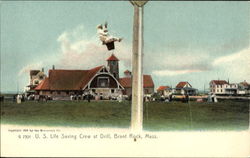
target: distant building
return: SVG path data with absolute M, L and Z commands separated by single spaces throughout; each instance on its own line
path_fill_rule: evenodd
M 246 81 L 239 83 L 230 83 L 224 80 L 213 80 L 209 82 L 210 88 L 210 92 L 219 95 L 245 95 L 249 94 L 249 85 Z
M 172 94 L 172 88 L 168 86 L 159 86 L 157 90 L 157 93 L 162 96 L 162 95 L 165 96 L 170 96 L 168 95 Z
M 242 83 L 241 81 L 238 85 L 238 94 L 243 95 L 245 95 L 250 94 L 250 84 L 248 82 L 244 81 Z
M 224 85 L 225 89 L 224 87 L 225 91 L 225 94 L 229 94 L 234 95 L 238 94 L 238 84 L 236 83 L 229 83 Z
M 197 89 L 191 87 L 193 86 L 188 82 L 186 81 L 184 82 L 179 82 L 176 86 L 174 90 L 173 89 L 174 94 L 181 95 L 187 95 L 185 94 L 192 95 L 196 95 L 197 93 Z
M 125 70 L 124 73 L 125 77 L 131 77 L 132 76 L 131 73 L 132 75 L 131 71 L 127 70 Z
M 228 82 L 224 80 L 212 80 L 212 82 L 211 80 L 209 84 L 210 88 L 210 92 L 216 94 L 225 94 L 225 89 L 227 84 L 228 86 Z
M 42 67 L 42 70 L 30 70 L 30 72 L 29 85 L 27 87 L 27 93 L 33 93 L 35 92 L 35 88 L 47 77 L 45 73 L 44 74 L 44 70 Z
M 124 88 L 123 93 L 125 95 L 126 95 L 130 96 L 132 93 L 132 81 L 131 72 L 127 70 L 124 73 L 126 77 L 120 78 L 119 81 Z M 151 75 L 143 75 L 143 85 L 144 95 L 153 94 L 154 92 L 154 83 L 152 79 Z
M 41 95 L 47 95 L 53 97 L 67 97 L 71 95 L 80 95 L 89 93 L 95 96 L 98 96 L 102 98 L 106 99 L 119 96 L 121 94 L 131 94 L 131 75 L 124 78 L 119 78 L 119 61 L 117 57 L 112 54 L 107 60 L 107 66 L 100 66 L 93 68 L 89 70 L 69 70 L 55 69 L 49 70 L 48 76 L 35 88 L 36 92 Z M 153 88 L 154 88 L 152 79 L 150 75 L 144 75 L 145 80 L 144 84 L 145 88 L 144 90 L 146 94 L 151 92 L 151 90 L 153 94 Z

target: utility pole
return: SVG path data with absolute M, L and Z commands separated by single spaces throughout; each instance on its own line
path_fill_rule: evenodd
M 148 2 L 146 1 L 130 1 L 134 7 L 134 11 L 133 32 L 133 38 L 132 59 L 132 97 L 131 118 L 131 129 L 134 131 L 142 131 L 143 125 L 143 67 L 142 69 L 143 63 L 143 6 Z

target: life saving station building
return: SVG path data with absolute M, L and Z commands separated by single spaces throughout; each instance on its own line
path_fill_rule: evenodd
M 107 99 L 112 97 L 116 97 L 120 95 L 125 95 L 130 96 L 132 93 L 132 79 L 131 72 L 127 70 L 124 73 L 126 77 L 120 78 L 119 75 L 119 60 L 113 53 L 107 60 L 107 66 L 100 66 L 93 68 L 89 70 L 74 70 L 56 69 L 54 68 L 49 70 L 48 75 L 35 89 L 36 93 L 40 95 L 45 95 L 53 97 L 66 97 L 72 95 L 80 95 L 89 93 L 93 95 L 97 95 Z M 143 79 L 144 94 L 152 94 L 154 91 L 154 83 L 150 75 L 143 75 Z

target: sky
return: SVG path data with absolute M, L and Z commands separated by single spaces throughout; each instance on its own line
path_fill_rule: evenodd
M 120 70 L 120 76 L 123 76 L 123 72 L 127 69 L 131 70 L 133 13 L 133 6 L 126 1 L 26 1 L 0 1 L 1 17 L 1 92 L 11 92 L 22 91 L 29 82 L 29 70 L 45 68 L 46 74 L 53 64 L 58 69 L 89 69 L 101 65 L 106 65 L 106 59 L 113 53 L 119 58 Z M 195 88 L 201 90 L 208 89 L 209 81 L 216 79 L 228 80 L 232 83 L 237 83 L 245 80 L 250 82 L 250 7 L 249 2 L 232 2 L 228 1 L 214 2 L 197 2 L 188 1 L 184 2 L 172 1 L 149 1 L 144 8 L 144 44 L 143 67 L 144 73 L 152 75 L 156 88 L 161 85 L 166 85 L 174 87 L 181 81 L 187 81 Z M 113 51 L 107 51 L 106 47 L 101 44 L 96 33 L 96 26 L 106 21 L 108 22 L 109 31 L 112 36 L 123 37 L 123 41 L 116 44 L 116 49 Z

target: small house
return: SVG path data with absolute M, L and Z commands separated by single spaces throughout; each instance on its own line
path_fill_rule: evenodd
M 185 81 L 183 82 L 179 82 L 176 86 L 174 90 L 174 94 L 179 95 L 187 95 L 185 94 L 190 95 L 196 95 L 197 93 L 197 89 L 193 88 L 192 87 L 192 86 L 189 82 Z

